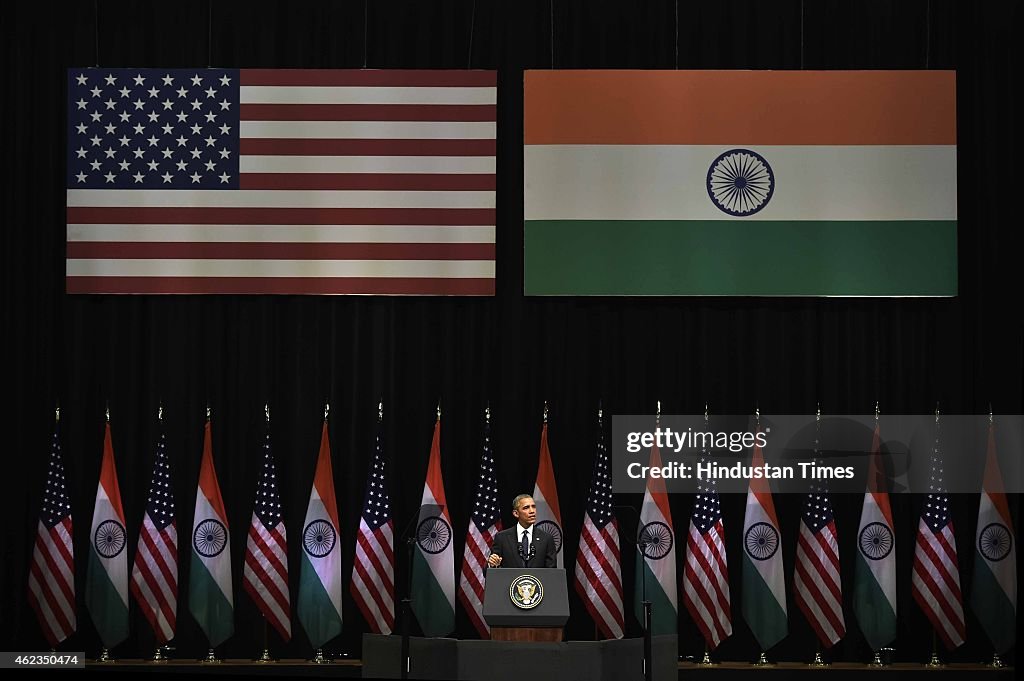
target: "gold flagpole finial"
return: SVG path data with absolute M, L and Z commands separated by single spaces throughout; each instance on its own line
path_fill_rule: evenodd
M 438 400 L 436 410 L 436 417 L 438 421 L 441 419 L 441 415 L 440 400 Z
M 328 418 L 329 412 L 329 402 L 325 402 L 324 413 L 324 418 L 325 422 Z
M 543 409 L 543 424 L 548 424 L 549 408 L 548 403 L 545 399 Z
M 378 422 L 381 422 L 383 418 L 383 402 L 381 399 L 378 404 Z

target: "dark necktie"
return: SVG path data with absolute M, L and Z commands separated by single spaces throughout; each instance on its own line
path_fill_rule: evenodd
M 528 531 L 523 531 L 522 536 L 520 551 L 524 563 L 524 567 L 527 564 L 529 557 L 530 544 Z

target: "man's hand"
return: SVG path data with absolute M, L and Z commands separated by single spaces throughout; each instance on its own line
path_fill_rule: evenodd
M 502 561 L 502 557 L 497 554 L 493 553 L 487 558 L 487 563 L 489 567 L 499 567 Z

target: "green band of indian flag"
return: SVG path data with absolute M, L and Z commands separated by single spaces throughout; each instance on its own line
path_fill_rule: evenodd
M 537 295 L 765 295 L 948 296 L 957 291 L 956 242 L 957 214 L 955 80 L 953 72 L 742 72 L 544 71 L 525 74 L 525 293 Z

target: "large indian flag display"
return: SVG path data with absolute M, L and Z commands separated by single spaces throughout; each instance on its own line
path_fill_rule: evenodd
M 526 71 L 524 82 L 524 291 L 530 295 L 946 296 L 957 294 L 957 189 L 955 73 L 951 71 Z

